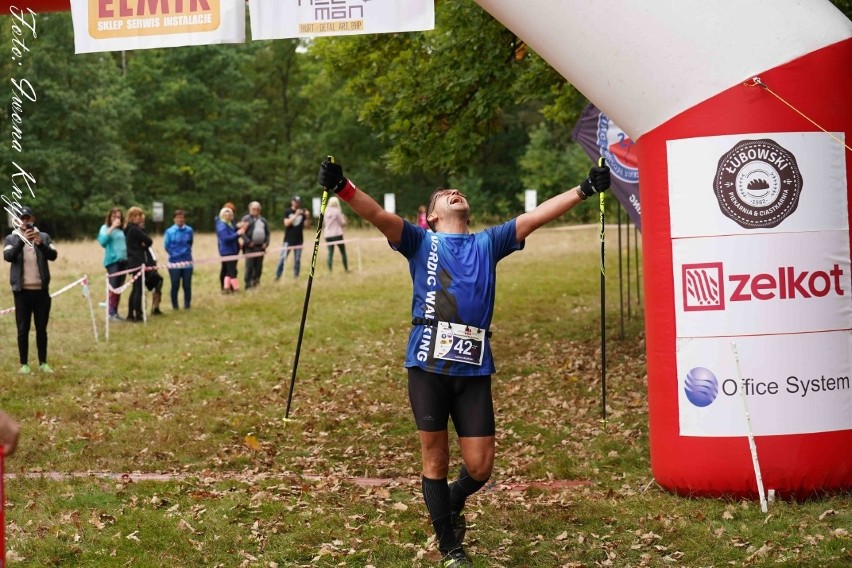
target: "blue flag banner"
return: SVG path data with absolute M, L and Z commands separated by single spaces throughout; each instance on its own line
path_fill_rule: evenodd
M 628 135 L 591 103 L 583 112 L 572 133 L 572 137 L 585 151 L 596 164 L 599 157 L 604 157 L 611 170 L 612 183 L 610 191 L 625 209 L 637 228 L 641 231 L 641 209 L 639 197 L 639 182 L 638 157 L 635 151 L 635 145 Z

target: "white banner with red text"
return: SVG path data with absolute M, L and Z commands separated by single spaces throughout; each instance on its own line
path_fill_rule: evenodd
M 852 282 L 846 182 L 846 157 L 843 146 L 822 132 L 762 132 L 672 140 L 667 143 L 678 384 L 680 435 L 715 437 L 746 435 L 741 395 L 745 396 L 755 435 L 781 435 L 836 431 L 852 429 L 852 389 L 849 378 L 852 355 Z M 731 344 L 737 344 L 742 371 L 740 378 Z

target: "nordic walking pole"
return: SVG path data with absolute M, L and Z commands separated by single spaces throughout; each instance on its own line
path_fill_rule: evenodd
M 600 214 L 600 290 L 601 316 L 601 377 L 602 399 L 602 419 L 606 425 L 607 416 L 606 409 L 606 320 L 605 297 L 605 245 L 604 232 L 605 212 L 604 208 L 605 204 L 605 192 L 601 191 L 599 194 Z M 598 162 L 598 167 L 606 167 L 605 159 L 601 157 Z
M 292 372 L 284 420 L 288 422 L 296 377 L 309 303 L 320 242 L 320 238 L 323 226 L 324 214 L 326 208 L 328 197 L 328 188 L 323 188 L 319 218 L 317 224 L 316 234 L 309 276 L 307 284 L 306 292 L 299 331 L 296 350 Z M 328 156 L 329 162 L 334 162 L 333 156 Z

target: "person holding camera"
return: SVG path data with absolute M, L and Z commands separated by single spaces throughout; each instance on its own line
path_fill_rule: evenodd
M 19 374 L 29 374 L 31 370 L 28 364 L 29 346 L 29 336 L 31 321 L 35 323 L 39 370 L 46 373 L 53 373 L 53 369 L 47 363 L 48 334 L 47 329 L 52 300 L 49 293 L 50 272 L 48 262 L 56 260 L 58 253 L 48 233 L 40 231 L 35 225 L 36 218 L 31 208 L 22 206 L 19 217 L 22 223 L 16 231 L 6 237 L 4 248 L 4 259 L 11 264 L 10 273 L 10 282 L 14 297 L 18 347 L 20 363 Z
M 121 207 L 113 207 L 107 214 L 104 222 L 99 231 L 97 238 L 100 245 L 105 249 L 104 264 L 108 274 L 109 286 L 113 289 L 117 289 L 125 283 L 126 274 L 121 274 L 117 276 L 112 276 L 117 272 L 121 272 L 126 269 L 127 261 L 127 255 L 126 240 L 123 228 L 124 222 L 124 215 Z M 117 313 L 121 295 L 110 290 L 108 294 L 108 315 L 111 321 L 124 321 Z
M 492 474 L 495 450 L 495 425 L 490 378 L 495 371 L 488 330 L 493 313 L 496 285 L 496 265 L 502 258 L 524 248 L 526 238 L 536 229 L 569 211 L 581 201 L 610 187 L 610 173 L 607 167 L 593 167 L 584 181 L 508 222 L 472 234 L 469 229 L 471 214 L 466 196 L 457 189 L 439 188 L 430 195 L 425 218 L 433 233 L 389 212 L 344 176 L 341 165 L 328 160 L 321 164 L 317 182 L 346 202 L 360 216 L 378 228 L 388 240 L 390 246 L 407 258 L 413 285 L 412 322 L 405 362 L 408 374 L 408 391 L 420 442 L 422 461 L 422 494 L 436 534 L 444 568 L 473 566 L 462 547 L 466 526 L 462 511 L 468 497 L 483 487 Z M 448 484 L 449 460 L 448 421 L 453 419 L 463 462 L 457 478 Z
M 275 280 L 278 281 L 283 273 L 286 260 L 291 248 L 294 256 L 293 272 L 294 278 L 298 278 L 300 271 L 300 263 L 304 240 L 304 229 L 310 226 L 311 215 L 308 209 L 302 207 L 301 198 L 297 195 L 292 198 L 290 208 L 284 211 L 283 222 L 285 230 L 283 246 L 276 269 Z

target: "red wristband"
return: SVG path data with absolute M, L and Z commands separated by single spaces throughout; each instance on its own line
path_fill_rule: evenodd
M 343 189 L 342 189 L 336 194 L 339 198 L 348 203 L 354 196 L 358 188 L 348 179 Z

